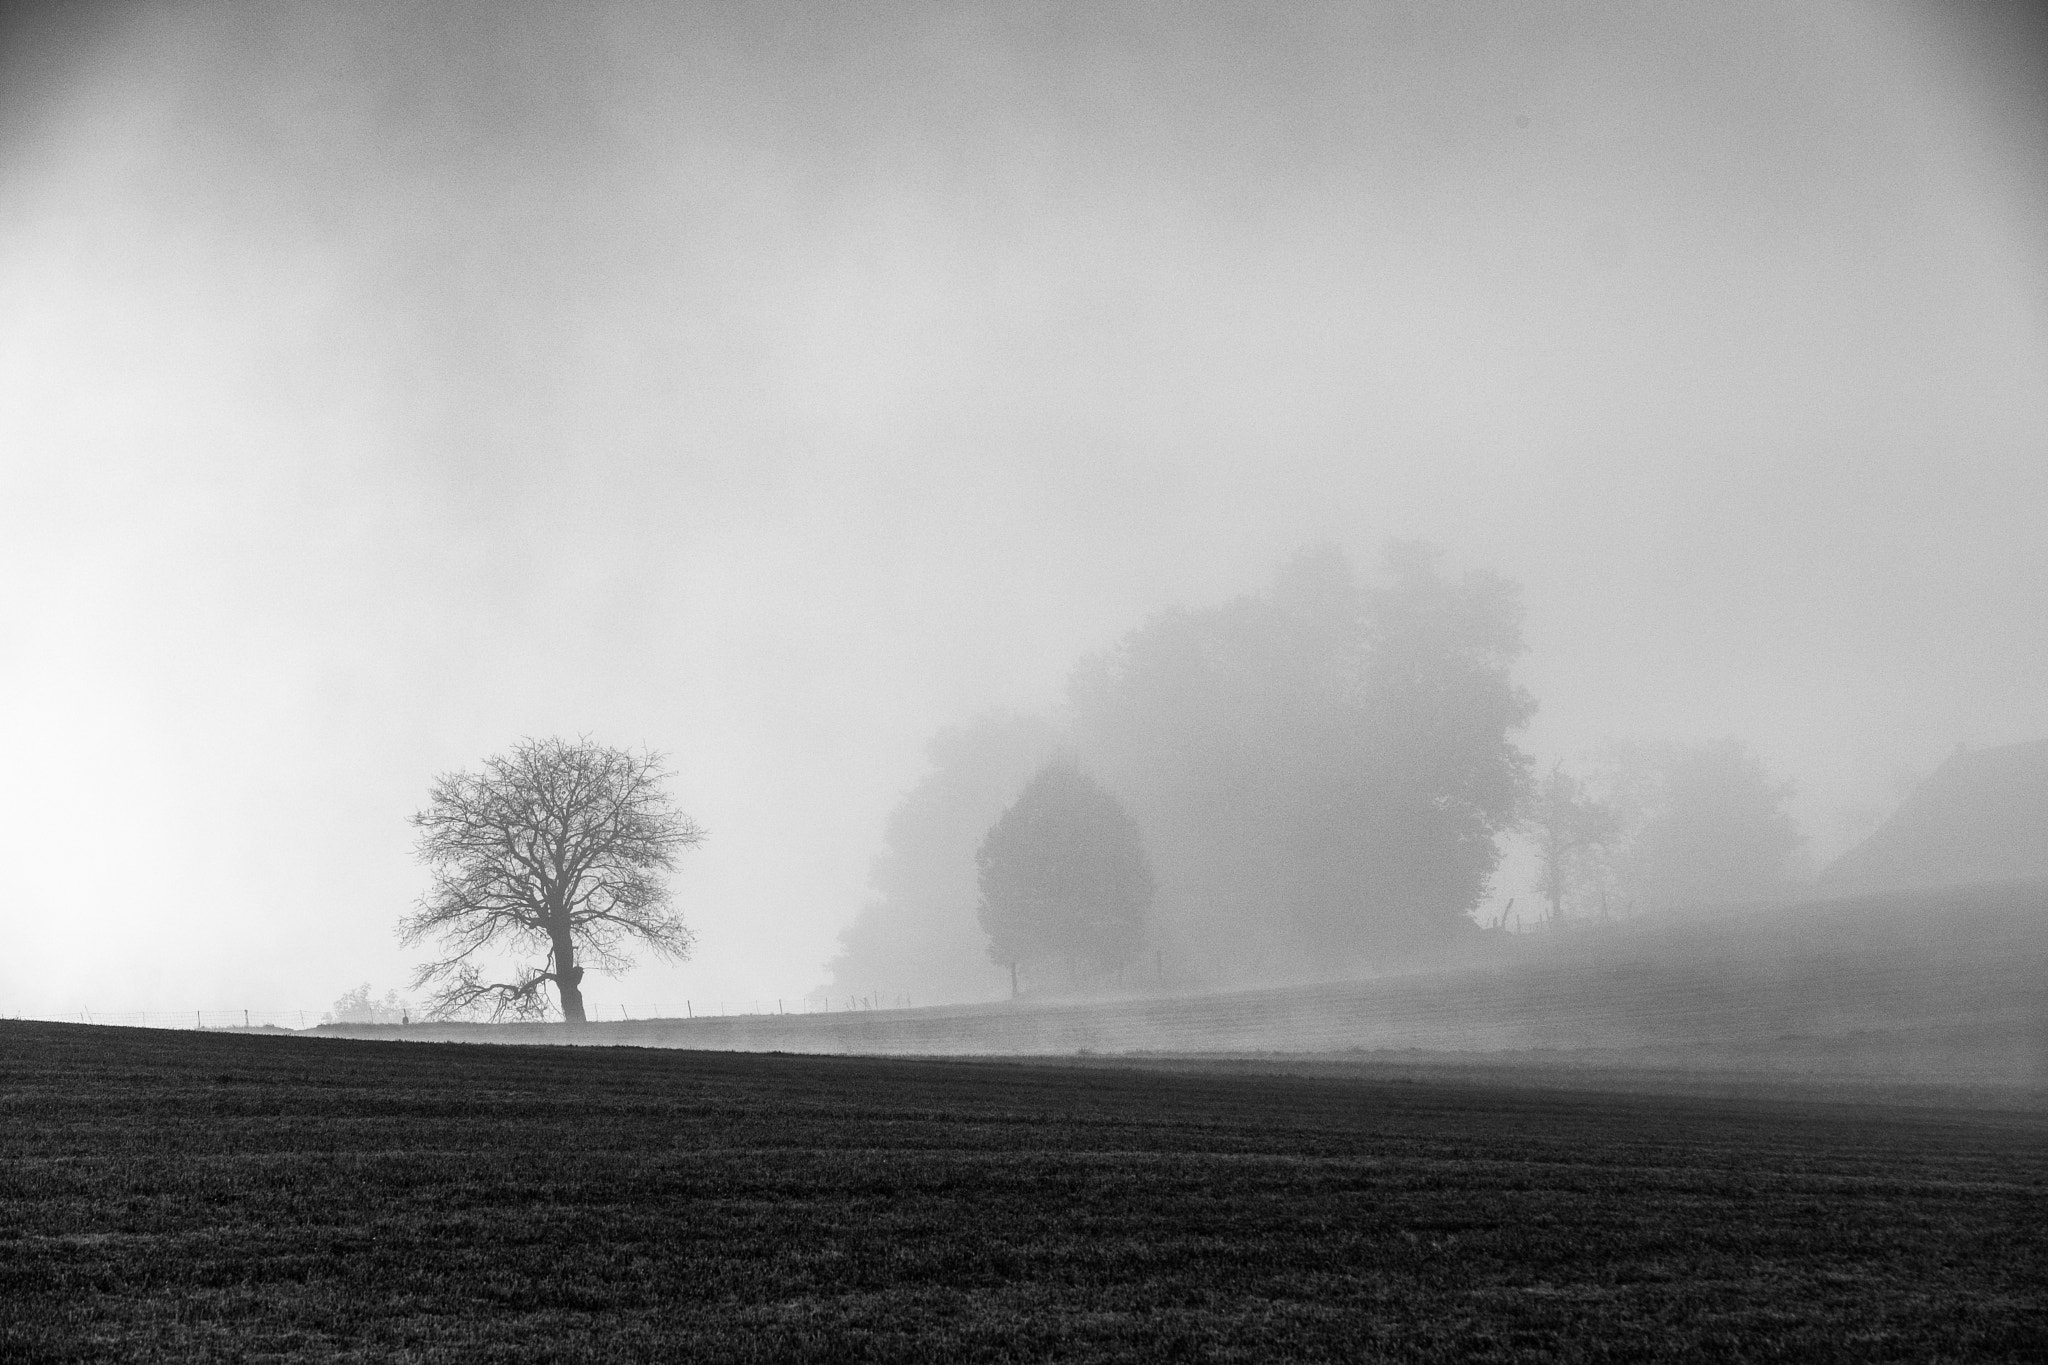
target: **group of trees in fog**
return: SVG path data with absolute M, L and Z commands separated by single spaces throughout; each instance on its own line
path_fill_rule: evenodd
M 1027 977 L 1051 983 L 1101 977 L 1149 950 L 1172 971 L 1216 975 L 1339 971 L 1411 956 L 1455 938 L 1489 885 L 1502 833 L 1515 825 L 1530 763 L 1511 739 L 1534 708 L 1509 671 L 1522 646 L 1516 589 L 1490 572 L 1447 576 L 1429 550 L 1399 545 L 1369 580 L 1334 549 L 1311 550 L 1288 565 L 1266 591 L 1207 609 L 1164 611 L 1074 669 L 1064 704 L 1051 719 L 989 719 L 952 731 L 933 747 L 934 771 L 894 814 L 874 881 L 878 893 L 845 934 L 834 969 L 839 983 L 990 996 L 1005 979 L 987 964 L 1022 962 Z M 967 878 L 1031 784 L 1091 784 L 1126 818 L 1154 888 L 1139 932 L 1123 931 L 1109 951 L 1079 935 L 1034 946 L 993 934 L 991 884 Z M 945 962 L 927 961 L 922 981 L 904 981 L 889 946 L 907 940 L 952 945 Z M 959 928 L 977 918 L 988 931 L 971 956 Z
M 1615 744 L 1581 765 L 1576 775 L 1557 762 L 1531 788 L 1525 825 L 1540 864 L 1537 886 L 1548 919 L 1764 900 L 1784 893 L 1796 883 L 1804 837 L 1787 807 L 1794 787 L 1771 776 L 1757 755 L 1733 737 L 1698 745 Z
M 329 1024 L 390 1024 L 410 1022 L 410 1003 L 399 997 L 395 990 L 388 990 L 381 1000 L 375 997 L 367 981 L 341 995 L 321 1022 Z
M 1560 762 L 1538 772 L 1514 740 L 1536 705 L 1511 675 L 1523 644 L 1516 586 L 1489 571 L 1447 575 L 1430 549 L 1397 544 L 1372 578 L 1326 547 L 1296 557 L 1263 592 L 1205 609 L 1163 611 L 1073 670 L 1063 706 L 1051 717 L 992 717 L 942 733 L 931 745 L 932 772 L 892 813 L 872 876 L 875 895 L 845 933 L 833 970 L 839 985 L 930 999 L 987 997 L 1018 986 L 1075 988 L 1119 979 L 1139 958 L 1208 981 L 1348 973 L 1425 956 L 1475 931 L 1474 911 L 1491 891 L 1504 836 L 1519 830 L 1534 848 L 1547 918 L 1769 896 L 1785 888 L 1802 838 L 1784 807 L 1790 791 L 1736 740 L 1692 747 L 1616 746 L 1573 769 Z M 665 875 L 704 832 L 670 803 L 659 758 L 580 740 L 539 739 L 436 781 L 414 822 L 433 886 L 400 928 L 406 941 L 443 946 L 415 977 L 431 1016 L 541 1017 L 553 1008 L 580 1022 L 585 969 L 622 970 L 634 945 L 680 960 L 693 938 L 671 903 Z M 492 973 L 486 962 L 510 955 L 516 966 Z
M 1505 840 L 1525 838 L 1538 862 L 1537 892 L 1547 918 L 1593 917 L 1770 897 L 1792 884 L 1801 837 L 1785 806 L 1791 790 L 1735 739 L 1700 745 L 1614 745 L 1584 763 L 1535 766 L 1514 741 L 1536 703 L 1511 677 L 1522 646 L 1515 586 L 1487 571 L 1450 575 L 1425 547 L 1396 545 L 1374 576 L 1362 575 L 1335 549 L 1300 555 L 1262 592 L 1209 608 L 1164 611 L 1074 669 L 1063 705 L 1049 718 L 990 717 L 946 732 L 931 748 L 932 772 L 892 815 L 874 877 L 876 895 L 847 930 L 833 968 L 839 984 L 971 999 L 1000 993 L 1008 963 L 1023 962 L 1027 984 L 1084 984 L 1145 953 L 1175 975 L 1213 981 L 1343 973 L 1427 955 L 1475 930 L 1474 909 L 1492 893 Z M 990 886 L 973 876 L 988 841 L 1039 779 L 1063 769 L 1087 778 L 1127 815 L 1155 888 L 1139 940 L 1106 955 L 1079 935 L 1033 948 L 992 932 Z
M 1160 883 L 1160 940 L 1180 956 L 1279 972 L 1344 970 L 1425 952 L 1454 935 L 1483 895 L 1499 858 L 1498 836 L 1513 825 L 1529 761 L 1511 740 L 1535 706 L 1509 672 L 1522 647 L 1515 587 L 1490 572 L 1445 577 L 1429 550 L 1397 545 L 1376 580 L 1363 580 L 1338 550 L 1321 549 L 1299 556 L 1264 593 L 1205 610 L 1165 612 L 1077 670 L 1068 698 L 1075 754 L 1130 805 L 1152 851 Z

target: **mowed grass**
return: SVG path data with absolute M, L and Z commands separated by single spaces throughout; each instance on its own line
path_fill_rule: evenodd
M 356 1042 L 0 1023 L 0 1359 L 738 1360 L 1551 1359 L 2048 1359 L 2048 1119 L 2039 1113 L 1954 1113 L 1875 1106 L 1562 1092 L 1426 1081 L 1080 1065 Z

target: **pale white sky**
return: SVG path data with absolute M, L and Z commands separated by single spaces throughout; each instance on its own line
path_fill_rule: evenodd
M 0 864 L 10 868 L 0 1012 L 236 1006 L 321 1009 L 357 981 L 400 985 L 409 966 L 390 929 L 423 884 L 404 821 L 433 775 L 531 734 L 581 732 L 671 753 L 685 805 L 713 834 L 676 883 L 702 944 L 697 961 L 594 986 L 598 1002 L 801 996 L 859 903 L 883 819 L 940 723 L 1054 702 L 1072 663 L 1160 607 L 1254 590 L 1301 544 L 1334 538 L 1369 563 L 1389 536 L 1425 538 L 1525 583 L 1536 753 L 1568 754 L 1611 737 L 1744 737 L 1804 789 L 1800 810 L 1820 851 L 1952 746 L 2048 736 L 2048 241 L 2032 57 L 1923 6 L 1103 7 L 613 8 L 395 5 L 320 12 L 167 5 L 16 20 L 0 88 Z

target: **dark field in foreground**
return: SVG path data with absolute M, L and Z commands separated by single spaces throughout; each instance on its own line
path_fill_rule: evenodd
M 0 1024 L 0 1358 L 813 1359 L 2040 1359 L 2048 1356 L 2048 1116 L 1807 1102 L 1550 1091 L 1376 1075 L 1325 1076 L 1016 1063 L 379 1043 Z

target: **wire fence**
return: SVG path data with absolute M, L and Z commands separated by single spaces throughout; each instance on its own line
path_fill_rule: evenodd
M 324 1024 L 368 1025 L 427 1023 L 424 1013 L 405 1005 L 393 1009 L 379 1004 L 370 1017 L 335 1018 L 330 1010 L 227 1008 L 176 1010 L 98 1010 L 86 1008 L 68 1012 L 5 1015 L 13 1019 L 126 1027 L 208 1031 L 309 1030 Z M 832 1013 L 913 1008 L 910 995 L 873 992 L 861 995 L 755 998 L 744 1000 L 686 998 L 683 1002 L 586 1001 L 586 1017 L 593 1021 L 677 1020 L 775 1014 Z
M 110 1026 L 200 1030 L 306 1029 L 323 1022 L 323 1012 L 316 1010 L 295 1010 L 219 1008 L 163 1011 L 110 1011 L 87 1009 L 69 1012 L 37 1014 L 9 1014 L 9 1018 L 51 1022 L 83 1023 Z
M 687 1019 L 691 1018 L 908 1009 L 914 1007 L 910 994 L 877 992 L 867 994 L 770 998 L 764 997 L 745 1000 L 707 999 L 687 999 L 681 1003 L 638 1003 L 614 1001 L 599 1002 L 586 999 L 586 1016 L 591 1020 Z

